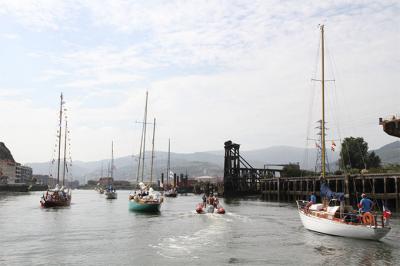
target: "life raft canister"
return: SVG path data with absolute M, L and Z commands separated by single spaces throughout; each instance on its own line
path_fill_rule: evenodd
M 373 216 L 370 212 L 365 212 L 362 217 L 362 220 L 363 224 L 372 225 L 376 224 L 375 223 L 375 220 Z

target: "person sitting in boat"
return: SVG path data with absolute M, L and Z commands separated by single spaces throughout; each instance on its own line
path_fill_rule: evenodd
M 219 204 L 219 200 L 218 197 L 215 197 L 214 200 L 214 207 L 217 208 L 218 208 Z
M 362 198 L 359 204 L 359 206 L 361 213 L 371 212 L 372 209 L 374 204 L 369 198 L 367 198 L 365 193 L 364 192 L 361 196 Z
M 310 199 L 308 203 L 306 204 L 305 209 L 307 210 L 312 206 L 310 205 L 316 204 L 317 199 L 314 192 L 311 192 L 310 195 Z
M 211 194 L 209 198 L 208 202 L 210 205 L 214 205 L 214 199 L 215 201 L 213 194 Z
M 205 208 L 206 207 L 207 197 L 205 193 L 204 194 L 202 198 L 203 202 L 203 207 Z

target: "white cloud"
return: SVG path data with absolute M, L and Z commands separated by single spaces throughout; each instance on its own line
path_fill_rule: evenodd
M 133 122 L 142 118 L 145 86 L 150 89 L 150 117 L 156 116 L 159 122 L 159 144 L 169 137 L 175 139 L 175 151 L 195 151 L 221 148 L 223 141 L 229 138 L 242 143 L 247 149 L 280 144 L 303 146 L 307 122 L 317 120 L 319 112 L 318 88 L 315 93 L 313 116 L 307 115 L 310 81 L 314 67 L 319 35 L 317 25 L 322 22 L 327 24 L 326 31 L 328 54 L 327 59 L 334 58 L 334 65 L 327 65 L 328 77 L 337 79 L 337 93 L 333 93 L 332 83 L 328 85 L 328 106 L 331 111 L 328 115 L 331 126 L 337 119 L 343 124 L 341 137 L 349 134 L 365 136 L 373 148 L 390 141 L 377 124 L 377 117 L 398 112 L 394 99 L 400 95 L 395 84 L 399 84 L 400 7 L 396 1 L 337 1 L 333 2 L 297 1 L 185 1 L 151 2 L 110 1 L 18 2 L 12 1 L 0 3 L 0 14 L 10 16 L 28 29 L 50 35 L 59 30 L 71 45 L 50 51 L 34 49 L 29 53 L 38 60 L 49 61 L 38 80 L 44 86 L 69 90 L 71 95 L 81 88 L 77 98 L 68 98 L 77 155 L 79 159 L 96 159 L 100 156 L 95 149 L 111 139 L 119 139 L 119 143 L 131 143 L 120 147 L 121 154 L 130 154 L 140 132 Z M 12 107 L 6 104 L 2 112 L 10 111 Z M 337 130 L 331 128 L 332 135 L 338 135 Z M 26 105 L 26 113 L 34 106 Z M 79 38 L 69 36 L 78 32 Z M 32 120 L 39 119 L 40 111 Z
M 64 25 L 70 17 L 68 16 L 75 11 L 76 1 L 61 1 L 43 0 L 39 1 L 29 0 L 5 0 L 0 2 L 0 14 L 4 16 L 12 16 L 16 18 L 18 22 L 25 26 L 33 29 L 42 30 L 50 29 L 51 30 L 58 30 L 66 26 Z

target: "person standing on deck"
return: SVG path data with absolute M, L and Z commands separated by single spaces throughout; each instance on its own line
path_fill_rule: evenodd
M 316 196 L 314 192 L 312 192 L 310 196 L 310 202 L 312 202 L 312 204 L 316 204 L 317 200 Z
M 203 202 L 203 206 L 205 209 L 206 205 L 207 197 L 205 193 L 202 198 Z
M 359 204 L 359 208 L 361 209 L 361 213 L 370 212 L 371 212 L 372 208 L 374 204 L 371 200 L 367 198 L 365 193 L 364 192 L 361 196 L 362 198 Z
M 310 199 L 306 205 L 305 208 L 306 211 L 308 211 L 308 209 L 312 206 L 310 205 L 316 204 L 317 199 L 314 193 L 315 192 L 311 192 L 310 195 Z

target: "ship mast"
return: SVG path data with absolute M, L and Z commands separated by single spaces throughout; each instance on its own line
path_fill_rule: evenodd
M 142 171 L 141 180 L 143 183 L 144 177 L 144 172 L 145 156 L 145 152 L 146 136 L 147 118 L 147 113 L 148 95 L 148 91 L 146 91 L 146 98 L 145 111 L 144 116 L 143 133 L 143 146 L 142 163 Z
M 63 95 L 61 92 L 60 99 L 60 105 L 59 122 L 59 128 L 58 141 L 59 139 L 58 148 L 58 159 L 57 176 L 57 184 L 59 184 L 60 172 L 60 165 L 61 147 L 61 139 L 62 121 L 62 115 L 63 99 Z
M 325 85 L 325 75 L 324 70 L 325 72 L 324 49 L 324 25 L 320 25 L 321 35 L 321 51 L 321 75 L 322 95 L 322 113 L 321 130 L 322 130 L 321 134 L 322 154 L 321 152 L 322 162 L 322 174 L 322 178 L 325 178 L 326 174 L 326 155 L 325 134 Z
M 167 168 L 167 187 L 169 186 L 169 182 L 170 170 L 170 139 L 168 139 L 168 153 Z
M 151 163 L 150 178 L 150 185 L 152 184 L 153 176 L 153 169 L 154 157 L 154 153 L 155 137 L 156 120 L 156 118 L 154 118 L 153 126 L 153 130 L 152 147 Z
M 110 169 L 111 178 L 113 178 L 114 161 L 113 152 L 113 142 L 112 140 L 111 151 L 111 171 Z
M 64 144 L 64 154 L 63 171 L 63 177 L 62 184 L 64 187 L 65 183 L 66 166 L 67 163 L 66 160 L 66 154 L 67 138 L 68 133 L 67 124 L 67 119 L 65 122 L 65 127 Z

